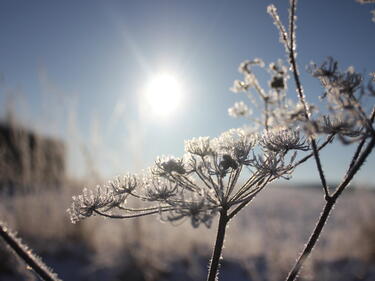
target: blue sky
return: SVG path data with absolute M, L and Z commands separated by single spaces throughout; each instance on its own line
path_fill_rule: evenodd
M 285 24 L 287 19 L 288 1 L 229 0 L 225 1 L 171 1 L 107 1 L 101 0 L 79 1 L 35 1 L 1 0 L 0 5 L 0 102 L 3 115 L 9 103 L 20 120 L 46 134 L 52 134 L 64 139 L 70 144 L 69 155 L 70 170 L 75 175 L 83 174 L 85 163 L 82 151 L 89 151 L 90 161 L 106 178 L 127 171 L 137 171 L 150 165 L 157 155 L 182 155 L 184 139 L 201 136 L 216 136 L 229 128 L 242 126 L 245 120 L 235 120 L 227 115 L 227 108 L 245 97 L 229 92 L 233 80 L 242 78 L 236 69 L 243 60 L 258 57 L 269 63 L 279 58 L 285 59 L 284 48 L 279 42 L 279 36 L 265 8 L 272 3 L 276 5 Z M 298 57 L 308 101 L 317 102 L 322 91 L 318 83 L 305 72 L 305 67 L 310 61 L 321 62 L 328 56 L 334 56 L 344 69 L 352 64 L 358 71 L 374 72 L 375 28 L 370 11 L 375 9 L 375 4 L 362 5 L 352 0 L 311 1 L 299 0 L 297 37 Z M 183 103 L 172 115 L 164 119 L 139 113 L 139 96 L 152 76 L 165 70 L 179 77 L 184 94 Z M 323 156 L 328 179 L 336 182 L 344 171 L 350 148 L 336 146 Z M 295 181 L 314 181 L 313 163 L 297 170 Z M 358 177 L 358 182 L 369 183 L 374 181 L 371 171 L 375 161 L 373 155 Z M 267 75 L 260 75 L 263 86 L 267 85 Z

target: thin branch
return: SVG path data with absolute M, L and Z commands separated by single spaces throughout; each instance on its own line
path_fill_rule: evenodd
M 119 206 L 116 207 L 119 209 L 128 212 L 140 212 L 153 211 L 162 209 L 167 208 L 169 208 L 169 206 L 156 206 L 152 207 L 138 208 L 130 208 Z
M 268 99 L 264 99 L 265 113 L 265 122 L 264 127 L 265 125 L 265 130 L 268 131 L 269 129 L 269 114 L 268 105 L 269 107 Z
M 260 182 L 265 178 L 263 177 L 257 177 L 258 171 L 256 171 L 247 181 L 233 196 L 229 201 L 229 203 L 231 203 L 236 201 L 245 193 L 250 190 L 252 186 L 254 186 Z M 251 192 L 252 192 L 258 188 L 256 187 L 255 189 L 250 191 Z
M 374 106 L 371 114 L 370 119 L 371 124 L 374 123 L 375 117 L 375 106 Z
M 287 278 L 286 281 L 294 281 L 297 276 L 305 261 L 311 252 L 317 241 L 328 218 L 331 210 L 334 205 L 334 200 L 330 199 L 326 204 L 317 224 L 311 236 L 302 253 L 295 264 L 292 269 L 289 273 Z
M 229 221 L 231 219 L 242 209 L 248 204 L 252 201 L 252 199 L 263 189 L 259 189 L 258 192 L 257 192 L 250 197 L 245 200 L 238 206 L 228 215 L 228 216 Z
M 32 252 L 28 247 L 21 242 L 19 238 L 17 238 L 0 220 L 0 236 L 4 241 L 15 253 L 18 256 L 31 268 L 32 268 L 37 275 L 43 280 L 48 281 L 61 281 L 56 274 L 51 271 L 48 266 L 44 264 L 42 260 L 34 254 Z
M 335 134 L 331 134 L 331 135 L 327 137 L 326 141 L 321 145 L 319 146 L 318 150 L 320 151 L 322 149 L 328 144 L 332 142 L 335 136 Z M 310 158 L 315 155 L 314 154 L 313 152 L 308 155 L 304 157 L 297 162 L 295 162 L 297 163 L 293 166 L 296 167 L 305 162 Z
M 347 170 L 347 174 L 352 167 L 353 167 L 359 156 L 366 141 L 366 140 L 365 136 L 361 141 L 357 147 L 357 148 L 354 154 L 350 164 L 349 167 L 348 172 Z
M 232 193 L 235 187 L 242 170 L 243 166 L 241 164 L 239 168 L 235 170 L 234 175 L 233 177 L 233 172 L 231 173 L 230 178 L 228 182 L 228 187 L 226 191 L 225 197 L 228 198 Z
M 348 172 L 343 181 L 338 187 L 335 192 L 330 198 L 326 198 L 326 203 L 322 213 L 312 235 L 309 240 L 305 247 L 305 248 L 290 272 L 286 280 L 287 281 L 294 281 L 302 267 L 304 262 L 307 258 L 310 253 L 318 240 L 323 228 L 336 201 L 341 194 L 348 185 L 354 176 L 358 171 L 365 161 L 375 145 L 375 135 L 374 135 L 357 161 Z
M 141 213 L 140 214 L 128 215 L 113 215 L 107 214 L 97 210 L 94 210 L 94 212 L 102 216 L 114 219 L 120 219 L 135 218 L 150 215 L 157 214 L 161 212 L 167 211 L 172 209 L 172 208 L 170 209 L 165 209 L 153 211 Z
M 258 188 L 255 192 L 250 195 L 248 194 L 249 197 L 247 198 L 228 215 L 228 220 L 230 220 L 242 209 L 250 202 L 251 202 L 254 197 L 266 186 L 269 181 L 270 177 L 263 183 L 263 185 L 259 187 Z
M 353 167 L 359 156 L 366 141 L 366 138 L 364 137 L 361 142 L 360 142 L 352 159 L 350 164 L 348 172 Z M 371 115 L 369 119 L 369 123 L 372 129 L 372 123 L 374 122 L 375 116 L 375 106 L 372 111 Z M 373 129 L 372 132 L 373 134 Z
M 350 168 L 345 177 L 343 181 L 338 187 L 332 196 L 332 198 L 336 200 L 341 194 L 359 170 L 364 163 L 368 156 L 371 152 L 375 145 L 375 134 L 374 134 L 371 139 L 371 140 L 367 145 L 365 149 L 354 165 Z
M 296 4 L 297 0 L 291 0 L 290 17 L 290 36 L 289 55 L 290 63 L 292 67 L 292 71 L 294 79 L 296 86 L 298 97 L 300 101 L 304 108 L 304 113 L 306 120 L 310 120 L 310 113 L 309 108 L 306 102 L 299 76 L 298 69 L 296 61 L 295 46 L 295 20 Z M 328 188 L 324 174 L 315 138 L 312 135 L 310 138 L 315 160 L 319 175 L 324 191 L 326 199 L 330 197 Z

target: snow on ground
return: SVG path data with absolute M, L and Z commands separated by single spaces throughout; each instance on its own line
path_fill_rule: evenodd
M 182 281 L 204 280 L 216 230 L 215 222 L 210 230 L 205 228 L 194 229 L 186 222 L 178 227 L 161 222 L 155 217 L 144 218 L 136 221 L 113 221 L 100 218 L 90 219 L 80 225 L 71 225 L 65 214 L 70 198 L 69 192 L 56 191 L 43 194 L 8 198 L 0 197 L 0 218 L 6 220 L 24 239 L 64 280 L 79 281 L 89 280 L 108 281 L 122 280 L 133 281 L 150 280 L 167 281 L 178 280 Z M 321 190 L 315 188 L 278 186 L 269 188 L 262 193 L 241 213 L 231 222 L 227 233 L 220 276 L 221 281 L 270 280 L 282 280 L 305 243 L 321 211 L 324 202 Z M 373 218 L 375 214 L 375 192 L 366 190 L 355 189 L 347 192 L 340 199 L 320 239 L 301 276 L 302 280 L 375 280 L 375 226 Z M 20 262 L 4 262 L 0 268 L 0 281 L 28 280 L 23 272 L 25 267 Z M 7 261 L 8 252 L 0 248 L 0 261 Z

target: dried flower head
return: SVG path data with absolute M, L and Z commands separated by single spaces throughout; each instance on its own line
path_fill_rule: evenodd
M 166 179 L 154 176 L 150 175 L 152 176 L 145 177 L 144 181 L 145 197 L 150 201 L 159 201 L 163 202 L 175 196 L 176 196 L 177 188 L 178 188 L 177 184 L 167 180 Z
M 319 79 L 326 90 L 322 98 L 328 97 L 328 101 L 334 103 L 341 108 L 347 108 L 352 106 L 355 98 L 354 96 L 357 91 L 360 87 L 363 81 L 361 74 L 355 72 L 354 67 L 348 67 L 346 71 L 342 72 L 338 69 L 338 63 L 333 58 L 329 57 L 319 68 L 316 64 L 311 64 L 310 68 L 309 68 L 313 76 Z
M 125 175 L 116 177 L 114 180 L 110 181 L 108 185 L 110 186 L 115 194 L 126 194 L 130 193 L 139 185 L 139 181 L 136 175 L 127 174 Z
M 264 151 L 255 149 L 258 143 L 258 136 L 243 129 L 232 129 L 213 139 L 206 137 L 196 138 L 185 142 L 185 149 L 186 153 L 183 158 L 167 157 L 158 157 L 153 167 L 143 173 L 142 182 L 136 175 L 128 175 L 116 178 L 107 185 L 92 190 L 84 189 L 82 195 L 75 196 L 71 207 L 69 211 L 72 221 L 76 222 L 87 217 L 98 214 L 106 217 L 123 218 L 135 217 L 154 214 L 159 214 L 162 219 L 172 222 L 190 218 L 192 224 L 195 228 L 202 223 L 208 227 L 210 226 L 214 215 L 223 208 L 231 208 L 243 202 L 249 201 L 270 182 L 280 177 L 287 178 L 293 169 L 293 158 L 287 165 L 285 158 L 286 150 L 305 149 L 303 142 L 297 133 L 290 133 L 283 131 L 274 134 L 269 133 L 261 138 L 261 145 L 268 148 Z M 130 207 L 125 200 L 129 197 L 142 200 L 143 204 L 157 204 L 152 206 L 140 207 Z M 243 170 L 250 173 L 248 181 L 241 184 L 237 183 Z M 261 151 L 261 155 L 255 155 L 256 151 Z M 276 150 L 277 145 L 280 151 L 275 152 L 270 150 Z
M 267 150 L 275 152 L 287 152 L 290 150 L 299 150 L 306 151 L 310 149 L 310 145 L 307 143 L 306 138 L 300 136 L 300 132 L 296 130 L 282 129 L 273 130 L 265 131 L 260 141 L 260 145 Z
M 328 116 L 323 116 L 318 120 L 317 127 L 317 132 L 325 134 L 336 134 L 341 136 L 352 137 L 357 137 L 364 133 L 364 128 L 360 124 L 362 123 L 354 119 L 349 116 L 341 116 L 337 115 L 332 117 Z
M 192 140 L 186 141 L 185 142 L 185 151 L 192 154 L 197 155 L 204 157 L 205 156 L 210 155 L 213 153 L 213 149 L 211 145 L 211 142 L 209 137 L 201 137 L 197 138 L 193 138 Z
M 187 172 L 184 164 L 183 159 L 171 157 L 158 157 L 156 161 L 155 162 L 155 166 L 152 170 L 153 174 L 158 176 L 165 177 L 171 176 L 174 174 L 179 174 L 183 175 Z
M 228 109 L 228 114 L 233 117 L 237 118 L 238 117 L 244 117 L 248 116 L 252 113 L 251 111 L 246 104 L 242 101 L 238 102 L 236 102 L 232 107 Z
M 124 197 L 120 196 L 116 196 L 110 188 L 97 186 L 95 189 L 83 189 L 82 194 L 77 196 L 73 196 L 73 202 L 71 208 L 67 210 L 69 212 L 72 223 L 75 223 L 84 218 L 96 215 L 95 211 L 101 210 L 105 212 L 115 207 L 120 205 L 124 201 Z
M 257 142 L 257 134 L 250 133 L 243 129 L 232 129 L 228 131 L 221 134 L 219 138 L 215 139 L 218 151 L 225 155 L 231 156 L 234 160 L 241 164 L 247 164 L 249 153 L 253 149 Z
M 277 60 L 276 62 L 272 63 L 270 63 L 269 67 L 269 71 L 271 74 L 271 79 L 269 83 L 271 89 L 275 89 L 276 91 L 285 90 L 287 87 L 287 80 L 289 79 L 288 70 L 281 60 Z
M 250 87 L 251 86 L 243 81 L 237 80 L 235 80 L 232 87 L 230 89 L 232 92 L 237 93 L 244 92 L 248 91 L 248 90 Z

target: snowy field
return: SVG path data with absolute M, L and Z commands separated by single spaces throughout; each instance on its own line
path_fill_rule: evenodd
M 216 223 L 209 230 L 202 226 L 194 230 L 188 221 L 176 227 L 159 221 L 158 217 L 148 217 L 135 220 L 116 221 L 99 218 L 92 218 L 76 225 L 71 224 L 66 213 L 72 194 L 79 192 L 74 187 L 68 187 L 61 191 L 40 192 L 33 194 L 8 196 L 3 193 L 0 198 L 0 219 L 5 220 L 42 259 L 56 271 L 63 280 L 78 281 L 90 280 L 107 281 L 123 280 L 130 281 L 205 280 L 207 265 L 216 233 Z M 227 281 L 262 280 L 283 280 L 307 239 L 323 206 L 322 191 L 316 188 L 275 186 L 267 189 L 262 193 L 241 213 L 230 224 L 226 238 L 220 280 Z M 300 280 L 375 280 L 375 224 L 373 219 L 375 214 L 375 192 L 358 188 L 349 191 L 341 197 L 314 251 L 303 270 Z M 0 241 L 0 281 L 37 280 L 26 268 L 24 264 L 13 257 Z

